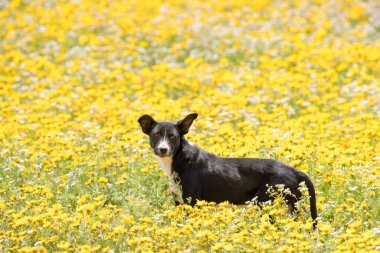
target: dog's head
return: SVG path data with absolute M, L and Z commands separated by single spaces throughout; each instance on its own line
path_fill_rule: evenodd
M 140 117 L 138 121 L 141 127 L 143 132 L 149 136 L 150 140 L 150 144 L 153 149 L 155 154 L 160 157 L 168 157 L 173 156 L 178 149 L 182 136 L 188 133 L 190 127 L 193 121 L 197 118 L 198 114 L 194 113 L 190 114 L 183 119 L 175 123 L 167 122 L 159 122 L 155 121 L 152 117 L 148 115 L 144 115 Z

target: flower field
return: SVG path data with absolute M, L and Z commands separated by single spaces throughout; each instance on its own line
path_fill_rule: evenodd
M 0 2 L 0 252 L 380 252 L 380 1 L 374 0 L 216 1 L 185 0 L 153 1 L 93 1 L 5 0 Z M 149 114 L 158 120 L 177 121 L 191 112 L 200 114 L 186 138 L 208 151 L 226 157 L 254 157 L 278 159 L 307 173 L 315 184 L 319 219 L 318 231 L 312 231 L 307 197 L 300 202 L 301 211 L 297 218 L 287 212 L 287 207 L 280 196 L 273 204 L 260 208 L 255 205 L 242 207 L 201 202 L 194 208 L 175 205 L 168 192 L 168 182 L 137 122 L 140 115 Z

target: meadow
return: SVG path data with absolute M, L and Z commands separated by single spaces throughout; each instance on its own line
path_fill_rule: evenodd
M 258 1 L 242 0 L 230 1 L 170 0 L 166 1 L 104 0 L 97 1 L 3 0 L 0 4 L 0 252 L 307 252 L 380 252 L 380 2 L 376 0 L 323 0 Z M 186 138 L 208 151 L 226 157 L 253 157 L 278 159 L 308 174 L 316 186 L 318 213 L 320 217 L 317 232 L 313 232 L 309 213 L 307 196 L 300 202 L 301 212 L 299 217 L 289 214 L 281 195 L 273 204 L 259 208 L 253 204 L 242 209 L 224 203 L 219 205 L 201 202 L 194 208 L 184 205 L 176 207 L 168 192 L 168 181 L 150 149 L 147 136 L 142 133 L 136 119 L 148 113 L 158 120 L 177 121 L 192 111 L 200 114 Z

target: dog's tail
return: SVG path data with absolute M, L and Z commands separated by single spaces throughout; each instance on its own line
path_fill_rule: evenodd
M 315 231 L 317 224 L 317 215 L 316 198 L 315 189 L 313 184 L 309 177 L 306 175 L 302 173 L 301 177 L 300 175 L 301 182 L 304 181 L 308 189 L 309 194 L 310 198 L 310 206 L 311 216 L 313 220 L 313 228 Z

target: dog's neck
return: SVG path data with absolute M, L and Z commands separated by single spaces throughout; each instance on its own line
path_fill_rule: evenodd
M 181 140 L 180 145 L 176 153 L 177 155 L 179 152 L 183 152 L 182 151 L 187 149 L 191 146 L 195 146 L 195 144 L 194 144 L 189 141 L 183 136 L 182 136 Z

